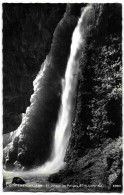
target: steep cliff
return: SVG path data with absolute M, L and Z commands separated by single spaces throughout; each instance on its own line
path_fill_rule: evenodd
M 25 113 L 26 109 L 30 104 L 30 97 L 33 92 L 33 81 L 38 73 L 41 65 L 45 59 L 50 49 L 54 31 L 59 21 L 60 21 L 64 14 L 66 5 L 65 4 L 59 5 L 61 4 L 12 4 L 4 3 L 3 6 L 3 133 L 7 133 L 16 130 L 20 124 L 22 120 L 22 113 Z

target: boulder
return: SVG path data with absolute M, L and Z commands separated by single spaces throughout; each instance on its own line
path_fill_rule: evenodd
M 48 178 L 48 181 L 51 183 L 61 183 L 62 181 L 61 175 L 60 177 L 59 174 L 54 174 L 52 175 Z
M 18 177 L 14 177 L 12 181 L 12 184 L 26 184 L 26 183 L 22 178 Z

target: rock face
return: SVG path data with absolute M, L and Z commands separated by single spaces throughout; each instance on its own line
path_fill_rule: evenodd
M 95 191 L 103 191 L 107 190 L 118 191 L 122 191 L 122 182 L 121 178 L 122 172 L 122 146 L 121 148 L 122 141 L 120 137 L 122 133 L 122 91 L 122 80 L 121 71 L 122 65 L 121 32 L 121 4 L 93 4 L 94 14 L 92 13 L 95 19 L 91 20 L 91 25 L 86 35 L 86 48 L 82 50 L 80 58 L 80 71 L 77 92 L 77 97 L 75 109 L 73 114 L 72 127 L 72 132 L 65 158 L 67 165 L 65 169 L 56 174 L 50 176 L 48 180 L 56 183 L 56 178 L 64 184 L 77 185 L 83 184 L 90 185 L 96 185 L 95 189 L 85 188 L 73 188 L 74 190 Z M 114 184 L 119 184 L 120 187 L 114 188 Z M 98 187 L 99 183 L 103 187 Z M 85 26 L 81 27 L 85 29 Z
M 15 130 L 20 124 L 22 119 L 21 114 L 25 113 L 26 109 L 30 104 L 30 97 L 33 92 L 33 82 L 39 70 L 41 65 L 45 59 L 50 49 L 54 31 L 56 26 L 63 16 L 65 9 L 66 5 L 64 4 L 61 5 L 57 4 L 10 4 L 4 3 L 3 6 L 3 133 L 8 133 Z
M 108 139 L 101 147 L 89 150 L 86 155 L 85 155 L 81 158 L 77 159 L 77 160 L 73 165 L 73 166 L 68 165 L 64 170 L 59 171 L 59 173 L 54 174 L 49 177 L 48 181 L 52 183 L 62 183 L 70 188 L 70 192 L 73 188 L 73 191 L 94 192 L 106 192 L 110 191 L 117 192 L 121 192 L 122 190 L 122 161 L 120 160 L 122 157 L 122 142 L 121 138 L 119 138 L 114 141 Z

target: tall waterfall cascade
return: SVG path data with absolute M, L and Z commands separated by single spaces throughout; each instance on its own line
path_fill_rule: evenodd
M 54 139 L 53 148 L 50 160 L 46 162 L 43 166 L 37 169 L 37 172 L 44 174 L 51 174 L 56 172 L 63 168 L 65 164 L 64 159 L 69 140 L 69 139 L 71 135 L 71 124 L 73 105 L 73 100 L 76 88 L 78 78 L 79 66 L 79 60 L 78 56 L 80 48 L 80 46 L 84 44 L 84 42 L 81 30 L 81 26 L 88 10 L 91 9 L 91 6 L 87 6 L 84 10 L 81 16 L 78 21 L 78 23 L 73 33 L 72 40 L 70 55 L 67 64 L 66 72 L 65 73 L 65 77 L 62 81 L 63 90 L 62 92 L 61 105 L 60 110 L 58 116 L 58 120 L 56 124 L 55 131 Z
M 85 25 L 85 20 L 87 13 L 89 13 L 92 7 L 90 4 L 89 6 L 85 7 L 78 21 L 78 23 L 73 33 L 72 38 L 72 42 L 70 50 L 70 55 L 67 64 L 65 73 L 65 77 L 62 80 L 62 93 L 60 110 L 59 110 L 57 122 L 55 128 L 53 142 L 53 146 L 51 155 L 48 161 L 40 167 L 33 169 L 31 172 L 43 174 L 50 174 L 55 173 L 62 169 L 65 165 L 64 159 L 67 148 L 71 134 L 71 126 L 72 114 L 74 107 L 74 98 L 76 90 L 77 83 L 79 70 L 79 62 L 80 48 L 84 46 L 85 48 L 85 35 L 86 29 L 82 29 L 87 27 Z M 26 113 L 22 115 L 22 122 L 21 124 L 16 131 L 15 131 L 11 133 L 10 132 L 9 139 L 12 140 L 8 145 L 7 147 L 12 147 L 13 141 L 16 137 L 20 135 L 22 131 L 24 126 L 28 123 L 29 123 L 29 117 L 35 108 L 35 102 L 37 97 L 40 90 L 40 86 L 42 82 L 42 77 L 44 77 L 44 73 L 47 67 L 46 68 L 47 62 L 46 64 L 47 58 L 33 83 L 34 88 L 34 92 L 30 99 L 31 105 L 26 109 Z

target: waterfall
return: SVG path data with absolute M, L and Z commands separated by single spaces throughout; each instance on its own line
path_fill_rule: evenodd
M 60 109 L 58 115 L 58 119 L 55 127 L 52 152 L 50 157 L 47 162 L 40 167 L 31 170 L 32 173 L 49 174 L 55 173 L 64 167 L 65 163 L 64 164 L 64 159 L 67 148 L 71 134 L 71 128 L 72 112 L 74 108 L 74 98 L 76 90 L 79 68 L 79 64 L 80 48 L 85 48 L 86 34 L 89 28 L 87 20 L 87 18 L 90 18 L 91 13 L 90 13 L 92 6 L 88 6 L 86 7 L 85 7 L 80 18 L 79 17 L 78 23 L 73 33 L 72 40 L 72 42 L 70 50 L 70 55 L 67 64 L 65 73 L 65 77 L 62 80 L 62 89 L 61 104 Z M 49 62 L 49 58 L 47 57 L 33 84 L 34 86 L 34 93 L 31 97 L 30 102 L 31 100 L 31 105 L 27 108 L 26 113 L 27 114 L 23 114 L 23 118 L 21 124 L 15 132 L 10 133 L 10 137 L 12 141 L 8 144 L 4 150 L 7 151 L 7 148 L 12 148 L 13 146 L 13 141 L 15 137 L 19 136 L 20 141 L 23 137 L 23 134 L 20 133 L 25 130 L 23 128 L 30 124 L 30 116 L 32 116 L 32 114 L 38 110 L 36 109 L 39 104 L 39 97 L 41 97 L 41 92 L 40 88 L 45 77 L 45 71 L 47 71 L 49 67 L 49 63 L 47 63 L 47 61 Z
M 77 81 L 79 69 L 79 57 L 80 46 L 82 46 L 83 45 L 85 40 L 83 38 L 81 30 L 83 19 L 85 24 L 85 15 L 87 12 L 91 7 L 92 6 L 87 6 L 84 10 L 73 33 L 72 40 L 70 55 L 67 64 L 66 72 L 65 73 L 65 77 L 62 81 L 63 89 L 62 94 L 61 105 L 60 110 L 58 116 L 58 120 L 56 124 L 55 131 L 53 147 L 53 152 L 52 150 L 51 158 L 41 167 L 37 169 L 37 172 L 44 174 L 51 174 L 56 172 L 65 166 L 64 159 L 69 140 L 71 133 L 71 122 L 73 106 L 73 102 Z

